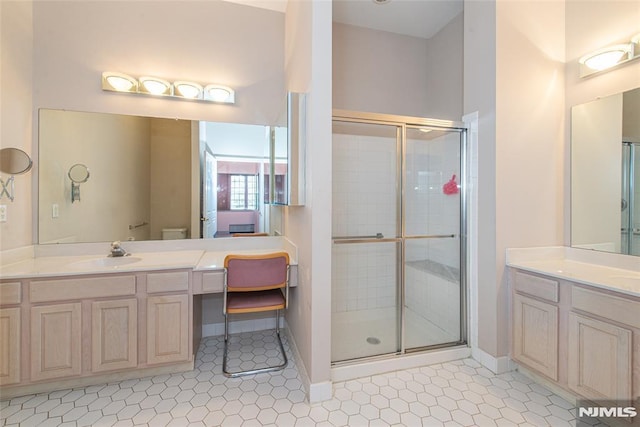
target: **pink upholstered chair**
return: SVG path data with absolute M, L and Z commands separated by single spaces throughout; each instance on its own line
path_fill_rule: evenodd
M 233 377 L 280 370 L 287 366 L 288 362 L 280 335 L 280 310 L 288 308 L 289 276 L 289 256 L 285 251 L 260 255 L 227 255 L 224 261 L 225 275 L 223 301 L 223 310 L 225 317 L 225 336 L 223 366 L 223 374 L 228 377 Z M 276 333 L 284 361 L 281 365 L 231 373 L 227 369 L 229 330 L 229 314 L 261 312 L 276 310 Z

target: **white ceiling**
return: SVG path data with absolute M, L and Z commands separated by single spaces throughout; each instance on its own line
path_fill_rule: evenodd
M 463 10 L 463 0 L 390 0 L 383 4 L 378 4 L 372 0 L 333 0 L 333 20 L 336 22 L 423 38 L 430 38 L 434 35 Z M 226 0 L 231 2 L 283 12 L 286 10 L 287 0 Z
M 400 34 L 423 38 L 430 38 L 434 35 L 463 10 L 463 0 L 390 0 L 386 3 L 378 4 L 371 0 L 333 0 L 333 20 L 340 23 L 353 25 Z

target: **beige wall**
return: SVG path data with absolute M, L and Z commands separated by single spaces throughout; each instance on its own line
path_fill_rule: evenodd
M 52 2 L 0 2 L 1 65 L 0 69 L 1 147 L 20 147 L 36 159 L 36 167 L 28 174 L 16 178 L 16 200 L 8 205 L 8 222 L 0 224 L 2 250 L 31 244 L 37 237 L 32 237 L 33 219 L 32 211 L 37 208 L 37 109 L 54 108 L 80 111 L 113 112 L 146 116 L 191 118 L 214 121 L 264 124 L 275 119 L 280 110 L 284 93 L 284 14 L 277 12 L 213 0 L 208 2 L 190 1 L 160 1 L 151 8 L 143 2 L 125 2 L 127 13 L 109 1 L 83 2 L 74 1 Z M 228 84 L 237 90 L 235 106 L 217 105 L 102 92 L 100 88 L 100 75 L 108 69 L 138 75 L 150 74 L 169 79 L 190 79 L 203 83 L 211 81 Z
M 565 187 L 564 244 L 569 245 L 571 241 L 570 180 L 570 120 L 572 107 L 603 97 L 640 87 L 640 61 L 636 60 L 612 70 L 585 78 L 579 78 L 578 58 L 590 52 L 614 44 L 628 42 L 633 35 L 638 33 L 638 22 L 640 22 L 640 1 L 604 1 L 571 0 L 566 2 L 566 45 L 565 90 L 565 146 L 564 179 Z
M 464 115 L 478 111 L 478 167 L 479 181 L 476 190 L 478 202 L 477 214 L 478 266 L 477 276 L 478 284 L 478 316 L 477 323 L 479 343 L 474 343 L 490 354 L 497 355 L 498 306 L 503 312 L 505 301 L 499 300 L 498 293 L 496 263 L 496 142 L 496 11 L 494 2 L 464 1 L 464 98 L 463 103 Z
M 562 245 L 563 183 L 562 169 L 564 78 L 564 3 L 558 2 L 521 1 L 517 2 L 497 2 L 496 133 L 496 248 L 497 292 L 497 356 L 505 355 L 508 351 L 508 292 L 505 271 L 505 249 L 512 247 Z M 544 28 L 539 27 L 544 21 Z
M 426 111 L 422 114 L 427 117 L 454 120 L 460 120 L 463 114 L 463 61 L 464 55 L 463 50 L 464 44 L 463 37 L 464 33 L 463 29 L 464 21 L 462 12 L 455 17 L 442 29 L 431 38 L 427 40 L 427 68 L 426 93 L 428 97 Z
M 477 273 L 478 289 L 478 346 L 491 356 L 500 357 L 508 354 L 508 297 L 504 275 L 505 249 L 509 247 L 552 245 L 561 243 L 562 194 L 562 149 L 564 9 L 562 2 L 486 2 L 466 1 L 465 9 L 464 113 L 479 112 L 478 173 L 478 269 Z
M 332 108 L 350 110 L 455 120 L 460 120 L 462 113 L 462 33 L 463 18 L 461 13 L 430 39 L 407 36 L 345 24 L 333 23 L 332 70 Z
M 407 36 L 345 24 L 333 23 L 332 75 L 333 108 L 360 111 L 417 116 L 424 116 L 429 102 L 429 95 L 427 91 L 427 44 L 425 39 Z
M 331 172 L 331 72 L 332 68 L 331 47 L 331 2 L 288 2 L 286 17 L 286 28 L 287 88 L 292 91 L 307 92 L 306 117 L 306 206 L 285 208 L 285 235 L 298 246 L 299 265 L 298 272 L 299 284 L 291 293 L 291 303 L 287 315 L 287 321 L 299 350 L 311 384 L 324 384 L 323 390 L 330 392 L 330 353 L 331 277 Z M 310 400 L 318 399 L 316 388 L 312 386 Z
M 16 147 L 23 150 L 33 158 L 38 151 L 32 149 L 32 83 L 33 61 L 32 34 L 32 2 L 14 2 L 0 1 L 0 148 Z M 32 244 L 32 203 L 34 175 L 33 171 L 15 177 L 15 197 L 13 203 L 5 198 L 0 199 L 0 203 L 7 206 L 7 222 L 0 223 L 0 250 L 10 249 Z M 5 174 L 0 174 L 3 181 L 9 177 Z
M 156 1 L 151 8 L 147 2 L 130 1 L 117 3 L 115 8 L 113 1 L 43 1 L 34 3 L 34 108 L 63 108 L 82 111 L 98 111 L 170 118 L 183 118 L 235 123 L 266 124 L 278 117 L 284 95 L 284 17 L 282 13 L 215 0 L 207 1 L 187 1 Z M 100 81 L 102 71 L 120 71 L 134 76 L 151 75 L 171 80 L 185 79 L 203 83 L 223 83 L 236 89 L 236 106 L 209 104 L 105 92 L 101 90 Z

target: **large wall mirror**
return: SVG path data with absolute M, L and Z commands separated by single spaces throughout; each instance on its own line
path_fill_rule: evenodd
M 571 113 L 571 245 L 577 247 L 640 256 L 640 88 L 602 98 L 585 104 L 574 106 Z
M 279 126 L 220 123 L 109 114 L 42 109 L 39 113 L 39 183 L 38 240 L 40 244 L 191 238 L 220 238 L 236 234 L 265 232 L 273 235 L 284 234 L 281 207 L 269 203 L 270 182 L 275 184 L 275 191 L 283 191 L 286 171 L 286 153 L 276 152 L 273 157 L 277 162 L 272 169 L 270 159 L 271 135 L 286 134 L 286 127 Z M 81 164 L 91 171 L 91 178 L 82 184 L 82 196 L 79 201 L 72 197 L 73 189 L 68 171 L 75 164 Z

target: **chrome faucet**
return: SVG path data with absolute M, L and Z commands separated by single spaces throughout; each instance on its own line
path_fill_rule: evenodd
M 129 255 L 123 247 L 122 249 L 121 242 L 119 241 L 115 241 L 111 243 L 111 248 L 110 255 L 108 256 L 115 257 L 120 257 Z

